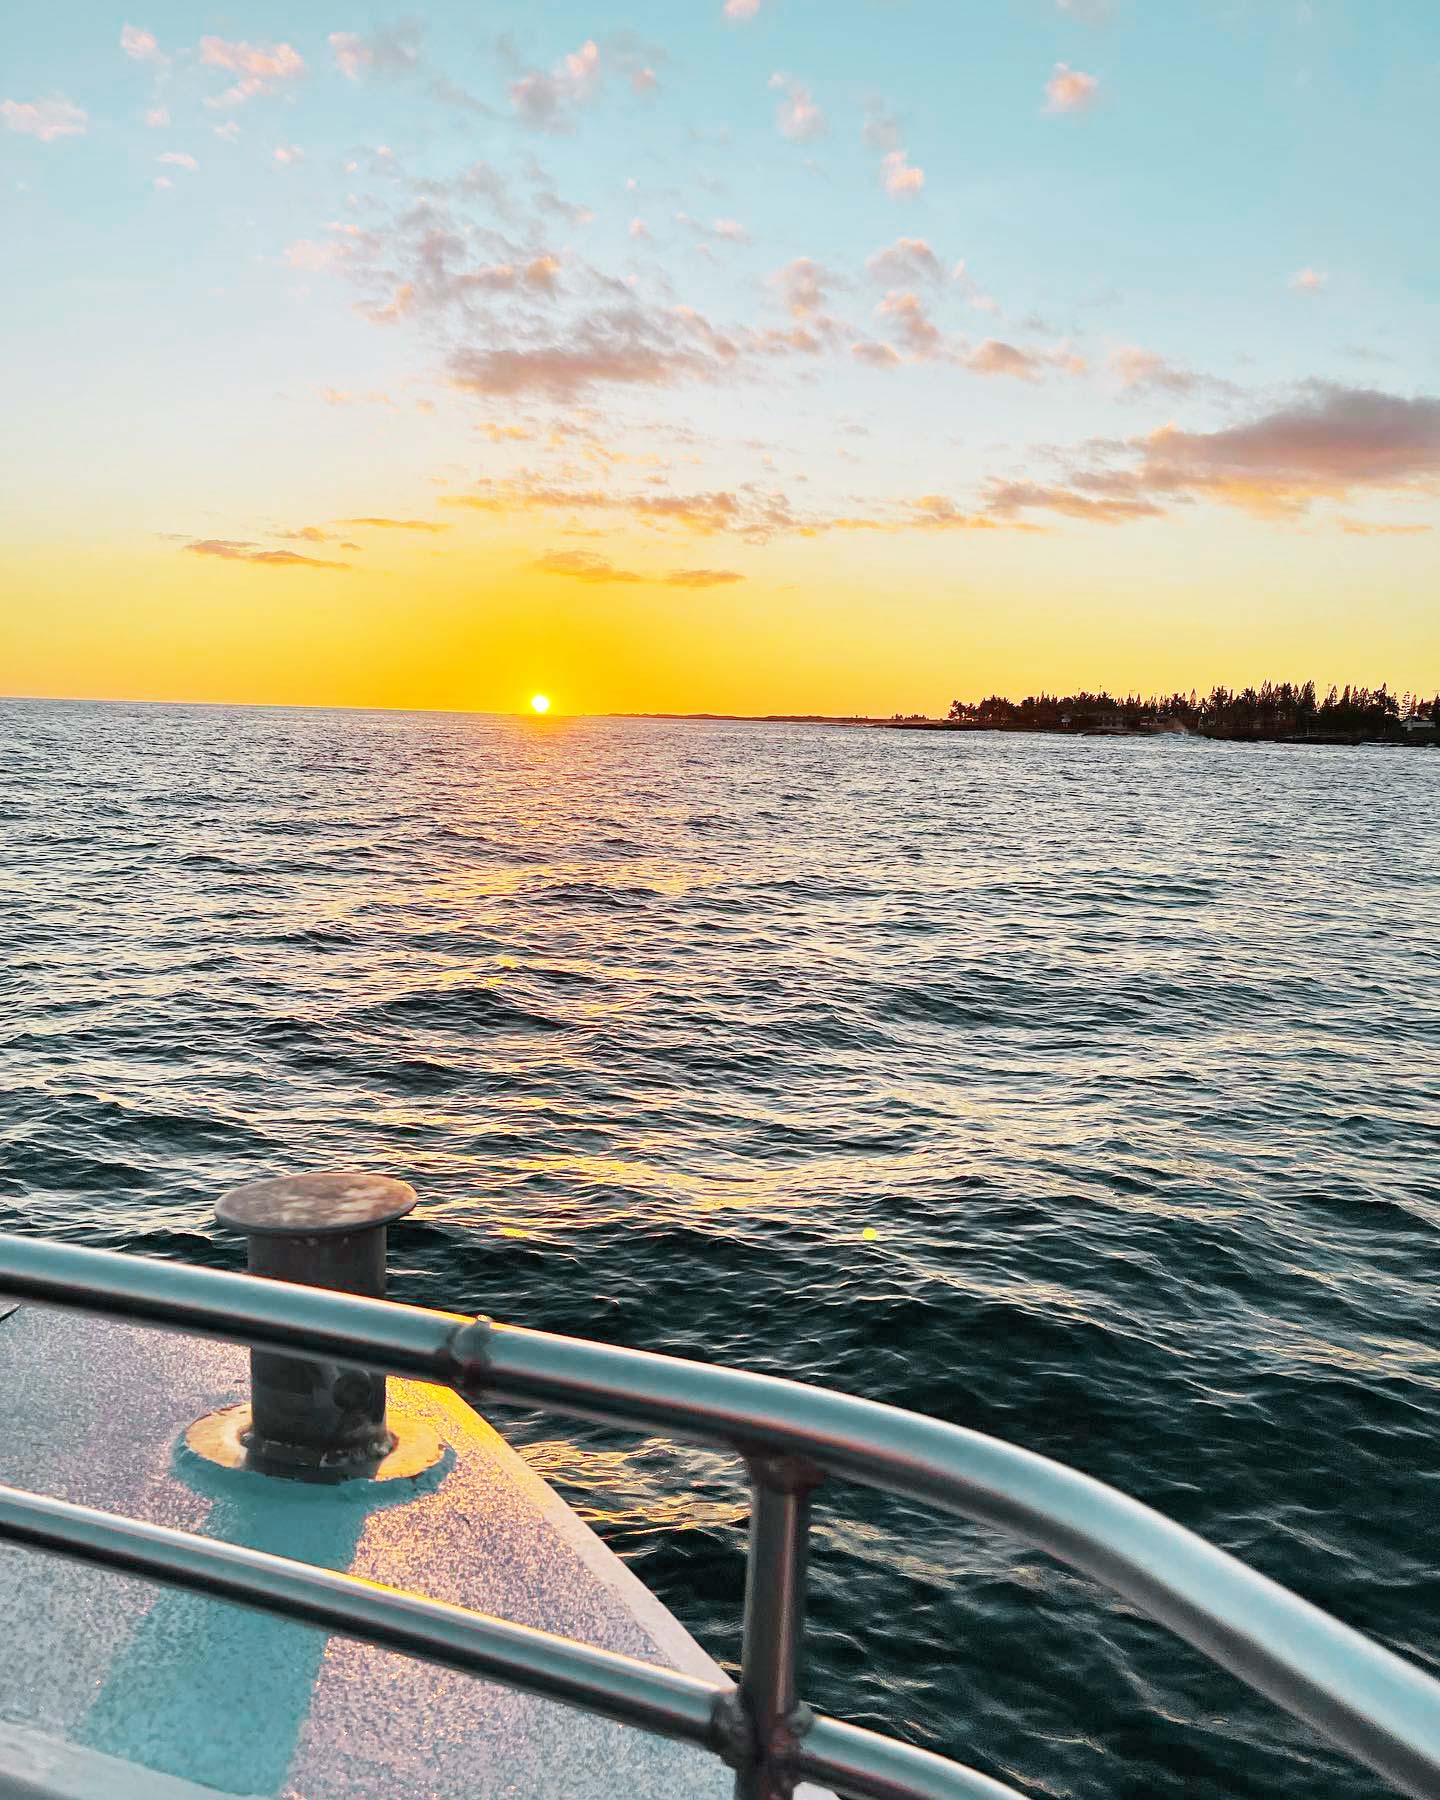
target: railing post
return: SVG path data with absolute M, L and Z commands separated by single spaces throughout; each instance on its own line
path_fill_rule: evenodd
M 416 1193 L 406 1182 L 355 1172 L 336 1172 L 275 1178 L 248 1183 L 225 1194 L 216 1206 L 216 1219 L 247 1234 L 248 1268 L 253 1275 L 382 1298 L 385 1293 L 387 1228 L 416 1205 Z M 383 1375 L 256 1349 L 251 1352 L 252 1391 L 250 1417 L 242 1440 L 249 1465 L 263 1472 L 316 1480 L 372 1475 L 397 1442 L 386 1421 L 386 1383 Z
M 799 1682 L 803 1645 L 811 1492 L 821 1479 L 818 1471 L 796 1459 L 779 1456 L 747 1458 L 752 1491 L 739 1694 L 753 1730 L 755 1760 L 736 1775 L 735 1800 L 789 1800 L 796 1782 L 786 1754 L 810 1718 L 800 1701 Z

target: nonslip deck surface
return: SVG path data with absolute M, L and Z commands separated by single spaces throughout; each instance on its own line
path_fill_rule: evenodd
M 5 1794 L 6 1745 L 50 1741 L 70 1751 L 67 1793 L 83 1791 L 87 1759 L 111 1758 L 226 1794 L 305 1800 L 421 1796 L 428 1800 L 673 1800 L 729 1800 L 733 1778 L 712 1756 L 506 1689 L 228 1604 L 16 1548 L 0 1548 L 0 1796 Z M 0 1482 L 258 1547 L 505 1617 L 713 1679 L 717 1667 L 643 1585 L 485 1423 L 447 1391 L 392 1381 L 391 1409 L 426 1420 L 451 1448 L 444 1478 L 417 1494 L 401 1483 L 319 1488 L 212 1470 L 177 1452 L 177 1437 L 194 1418 L 245 1397 L 249 1367 L 243 1350 L 25 1305 L 0 1324 Z

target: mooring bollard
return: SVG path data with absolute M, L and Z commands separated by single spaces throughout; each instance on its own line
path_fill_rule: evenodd
M 387 1227 L 415 1207 L 416 1191 L 403 1181 L 353 1171 L 280 1177 L 247 1183 L 225 1194 L 215 1208 L 217 1220 L 247 1234 L 249 1272 L 267 1278 L 383 1298 L 385 1292 Z M 386 1384 L 384 1375 L 260 1350 L 251 1350 L 252 1397 L 248 1420 L 238 1430 L 247 1466 L 267 1473 L 324 1482 L 375 1475 L 397 1442 L 386 1421 Z

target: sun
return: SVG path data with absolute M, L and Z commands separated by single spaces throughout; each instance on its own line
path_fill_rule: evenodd
M 551 701 L 548 695 L 537 693 L 532 696 L 529 702 L 531 710 L 538 715 L 543 715 L 548 713 L 551 707 Z

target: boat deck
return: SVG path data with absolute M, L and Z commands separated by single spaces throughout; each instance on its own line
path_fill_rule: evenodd
M 0 1655 L 0 1794 L 166 1800 L 199 1790 L 300 1800 L 425 1796 L 427 1800 L 674 1800 L 730 1800 L 734 1778 L 713 1756 L 476 1679 L 211 1599 L 15 1547 L 0 1547 L 0 1605 L 6 1648 Z M 391 1380 L 391 1415 L 426 1422 L 448 1447 L 440 1468 L 417 1482 L 357 1482 L 326 1488 L 214 1468 L 177 1444 L 192 1420 L 247 1397 L 248 1355 L 231 1346 L 28 1305 L 0 1319 L 0 1482 L 336 1568 L 714 1679 L 717 1666 L 646 1587 L 484 1421 L 447 1390 Z

